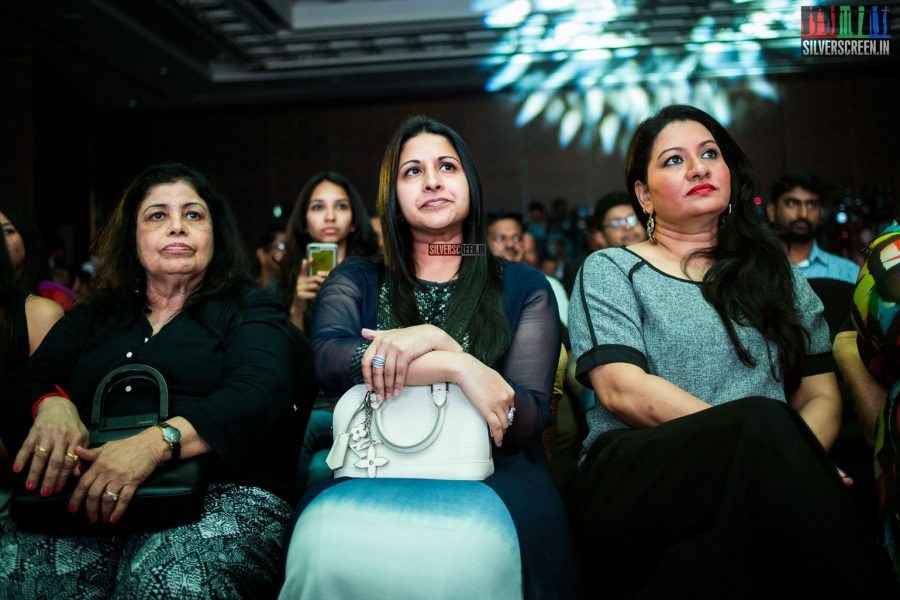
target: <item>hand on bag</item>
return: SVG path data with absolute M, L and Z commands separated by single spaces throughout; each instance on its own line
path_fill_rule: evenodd
M 100 518 L 105 522 L 116 523 L 126 510 L 139 485 L 146 480 L 163 460 L 164 449 L 158 428 L 154 427 L 133 436 L 120 440 L 111 441 L 97 448 L 90 450 L 79 446 L 76 451 L 80 458 L 93 464 L 84 472 L 69 502 L 69 512 L 75 512 L 84 501 L 89 522 L 94 523 Z
M 26 480 L 26 488 L 30 490 L 40 489 L 41 494 L 45 496 L 59 491 L 65 484 L 71 474 L 81 475 L 80 459 L 74 450 L 78 446 L 88 445 L 89 433 L 78 414 L 78 410 L 72 402 L 62 397 L 49 397 L 40 403 L 35 421 L 14 460 L 13 469 L 17 473 L 22 471 L 30 459 L 30 468 Z
M 465 365 L 458 383 L 470 402 L 486 420 L 495 444 L 500 448 L 506 430 L 510 426 L 507 416 L 510 410 L 514 405 L 515 393 L 513 389 L 499 373 L 469 355 L 463 355 L 469 358 L 470 364 Z
M 434 350 L 461 351 L 460 345 L 448 334 L 436 326 L 424 324 L 405 328 L 381 330 L 362 329 L 361 333 L 364 338 L 372 341 L 361 361 L 361 369 L 367 389 L 375 391 L 378 401 L 390 400 L 401 391 L 406 379 L 409 363 L 422 355 Z M 373 359 L 377 356 L 383 359 L 383 368 L 372 367 Z

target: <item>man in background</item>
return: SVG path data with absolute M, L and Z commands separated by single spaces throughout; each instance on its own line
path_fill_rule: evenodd
M 488 244 L 493 255 L 515 262 L 525 262 L 525 245 L 523 239 L 524 228 L 521 215 L 511 212 L 491 213 L 488 217 Z M 556 297 L 561 323 L 567 327 L 568 307 L 568 297 L 561 283 L 551 276 L 545 275 Z
M 606 194 L 597 201 L 590 222 L 590 233 L 587 238 L 585 250 L 580 259 L 569 268 L 564 275 L 563 282 L 565 289 L 571 294 L 578 271 L 586 258 L 592 253 L 608 247 L 621 247 L 634 244 L 646 240 L 646 233 L 634 212 L 629 195 L 624 192 L 615 191 Z
M 601 197 L 595 206 L 592 222 L 592 244 L 600 245 L 597 249 L 605 247 L 620 247 L 634 244 L 646 240 L 646 234 L 633 209 L 629 195 L 624 192 L 610 192 Z
M 858 265 L 852 261 L 821 249 L 816 242 L 816 237 L 823 225 L 822 183 L 815 177 L 803 172 L 793 172 L 783 176 L 773 184 L 770 197 L 766 207 L 769 224 L 779 235 L 790 262 L 796 265 L 807 279 L 834 279 L 855 284 L 859 269 Z
M 284 254 L 286 237 L 285 224 L 284 220 L 274 219 L 267 224 L 265 230 L 258 236 L 255 250 L 255 254 L 258 264 L 258 275 L 257 282 L 259 286 L 265 288 L 274 280 L 281 276 L 280 262 Z

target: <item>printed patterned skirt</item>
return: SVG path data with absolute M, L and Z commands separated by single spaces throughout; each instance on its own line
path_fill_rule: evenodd
M 273 598 L 280 582 L 280 563 L 284 530 L 290 516 L 290 507 L 285 501 L 262 489 L 228 484 L 214 484 L 209 487 L 202 515 L 198 522 L 161 531 L 130 535 L 58 536 L 21 532 L 9 520 L 0 526 L 0 598 L 58 599 L 149 598 Z

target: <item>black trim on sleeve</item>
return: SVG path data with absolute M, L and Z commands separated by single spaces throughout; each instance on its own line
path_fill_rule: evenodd
M 588 308 L 583 277 L 584 265 L 579 270 L 578 276 L 579 278 L 579 288 L 582 306 L 593 346 L 597 347 L 597 341 L 593 326 L 589 308 Z
M 803 377 L 832 372 L 836 372 L 836 364 L 831 352 L 826 352 L 821 354 L 807 355 L 804 366 L 801 373 Z
M 648 366 L 646 356 L 641 352 L 630 346 L 619 344 L 602 344 L 594 347 L 583 354 L 576 361 L 576 377 L 578 381 L 588 388 L 592 387 L 587 375 L 594 367 L 605 364 L 621 362 L 635 365 L 647 372 Z

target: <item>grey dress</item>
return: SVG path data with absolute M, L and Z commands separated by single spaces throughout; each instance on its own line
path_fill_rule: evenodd
M 786 401 L 784 387 L 779 375 L 781 367 L 776 346 L 754 328 L 736 324 L 736 330 L 743 345 L 759 362 L 754 368 L 746 365 L 739 359 L 717 312 L 703 297 L 700 283 L 677 278 L 660 271 L 626 248 L 611 248 L 592 254 L 585 262 L 575 287 L 570 305 L 570 333 L 573 356 L 577 357 L 576 373 L 588 387 L 587 373 L 598 365 L 616 362 L 630 363 L 664 379 L 707 403 L 715 405 L 749 396 L 760 396 Z M 793 268 L 797 310 L 801 323 L 809 334 L 803 376 L 833 371 L 828 328 L 823 316 L 822 304 L 797 269 Z M 588 449 L 602 433 L 627 426 L 599 404 L 587 416 L 590 432 L 583 446 Z M 581 294 L 582 280 L 593 332 L 589 330 Z
M 583 381 L 595 366 L 611 363 L 628 363 L 663 378 L 712 405 L 709 409 L 645 428 L 629 428 L 600 404 L 588 414 L 589 432 L 581 465 L 573 483 L 570 517 L 583 564 L 596 566 L 595 580 L 607 597 L 687 598 L 822 597 L 873 597 L 891 584 L 880 564 L 879 550 L 838 477 L 834 464 L 802 418 L 786 402 L 776 348 L 754 329 L 737 325 L 738 338 L 758 363 L 752 367 L 741 363 L 718 314 L 704 299 L 701 285 L 664 274 L 628 249 L 608 249 L 591 255 L 583 265 L 582 282 L 576 285 L 570 305 L 570 333 L 578 373 Z M 803 377 L 832 371 L 827 331 L 819 301 L 794 269 L 795 308 L 809 335 Z

